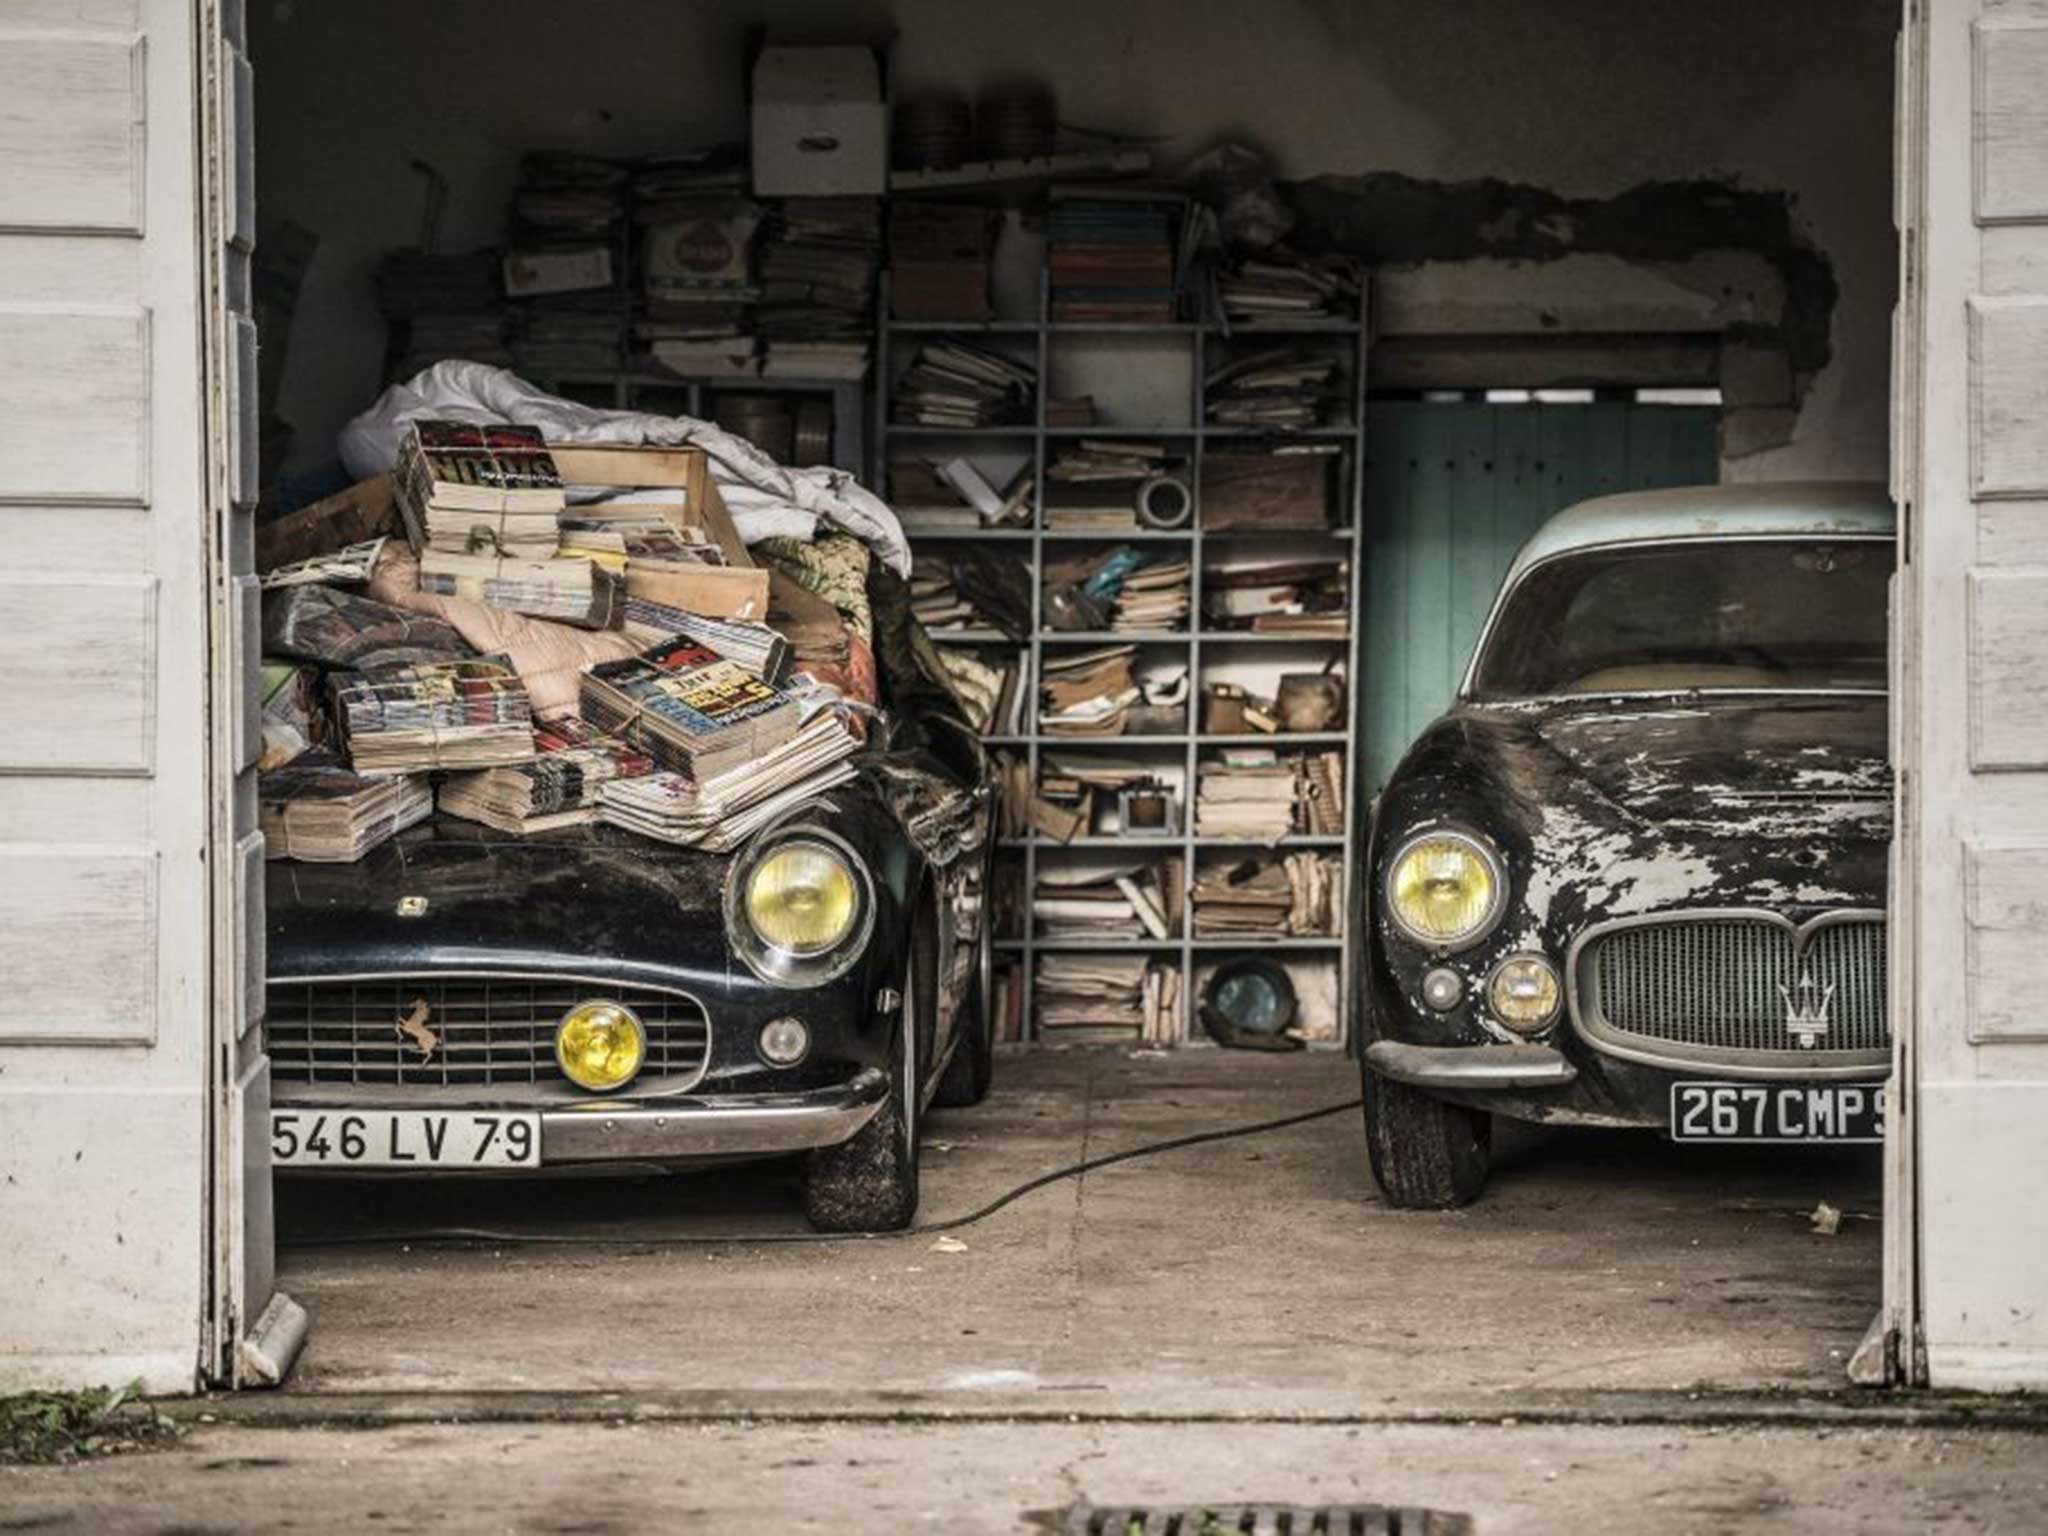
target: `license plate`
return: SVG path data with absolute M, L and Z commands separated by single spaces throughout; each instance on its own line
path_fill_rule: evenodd
M 1673 1084 L 1670 1099 L 1670 1135 L 1680 1142 L 1760 1143 L 1866 1143 L 1883 1141 L 1884 1090 L 1876 1084 L 1772 1084 L 1686 1081 Z
M 540 1165 L 539 1115 L 473 1111 L 433 1112 L 401 1111 L 277 1110 L 271 1114 L 272 1166 L 346 1168 L 419 1168 L 536 1167 Z

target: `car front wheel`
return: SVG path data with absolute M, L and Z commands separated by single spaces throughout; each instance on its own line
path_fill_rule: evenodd
M 909 969 L 892 1039 L 889 1093 L 875 1115 L 849 1141 L 810 1152 L 803 1180 L 803 1203 L 806 1216 L 814 1229 L 825 1232 L 876 1232 L 902 1230 L 915 1219 L 919 1196 L 915 1111 L 919 1094 L 914 1019 L 915 963 Z
M 1490 1164 L 1491 1117 L 1482 1112 L 1439 1100 L 1413 1087 L 1386 1078 L 1361 1065 L 1366 1142 L 1372 1172 L 1388 1205 L 1404 1209 L 1441 1209 L 1464 1205 L 1476 1197 L 1487 1181 Z

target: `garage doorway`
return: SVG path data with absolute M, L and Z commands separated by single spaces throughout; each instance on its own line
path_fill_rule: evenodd
M 1375 401 L 1369 414 L 1363 692 L 1360 715 L 1362 782 L 1376 793 L 1415 736 L 1451 703 L 1496 591 L 1519 546 L 1552 514 L 1588 497 L 1642 489 L 1715 483 L 1719 478 L 1718 407 L 1613 401 L 1500 403 L 1474 399 Z

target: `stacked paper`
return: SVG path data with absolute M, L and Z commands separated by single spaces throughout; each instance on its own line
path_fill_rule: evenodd
M 1296 807 L 1299 796 L 1299 772 L 1296 764 L 1265 750 L 1225 751 L 1218 760 L 1200 763 L 1197 771 L 1196 830 L 1199 835 L 1276 842 L 1296 830 Z
M 582 676 L 578 712 L 597 730 L 623 739 L 648 753 L 659 767 L 702 782 L 771 753 L 796 735 L 800 708 L 794 694 L 767 683 L 744 666 L 686 638 L 657 646 L 638 657 L 596 664 Z
M 510 665 L 498 657 L 414 664 L 342 681 L 335 687 L 335 710 L 353 767 L 360 773 L 412 773 L 438 768 L 465 768 L 528 761 L 535 755 L 530 703 L 525 684 Z
M 285 767 L 259 774 L 259 826 L 265 838 L 267 857 L 317 862 L 353 862 L 407 827 L 425 819 L 433 809 L 433 795 L 424 776 L 360 776 L 329 752 L 306 752 Z
M 573 717 L 540 724 L 534 732 L 538 756 L 530 762 L 456 775 L 440 786 L 438 809 L 461 818 L 476 821 L 504 832 L 521 835 L 595 821 L 598 791 L 605 782 L 644 775 L 653 770 L 652 760 L 615 739 L 601 736 L 580 720 Z
M 826 710 L 778 746 L 713 777 L 698 778 L 668 771 L 608 782 L 600 789 L 601 820 L 665 842 L 725 853 L 737 848 L 758 829 L 800 803 L 855 776 L 850 761 L 859 744 L 832 712 Z

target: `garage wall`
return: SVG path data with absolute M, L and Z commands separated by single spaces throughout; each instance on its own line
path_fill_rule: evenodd
M 1421 7 L 1404 0 L 1023 0 L 968 5 L 949 0 L 776 4 L 763 0 L 613 0 L 598 9 L 534 0 L 423 6 L 399 0 L 251 0 L 258 79 L 259 206 L 264 223 L 289 218 L 321 234 L 283 381 L 280 412 L 299 428 L 294 464 L 327 458 L 334 429 L 375 394 L 383 347 L 368 276 L 379 252 L 417 239 L 423 199 L 410 160 L 430 160 L 452 183 L 441 248 L 463 250 L 498 237 L 519 147 L 639 153 L 740 135 L 745 124 L 740 62 L 747 29 L 766 24 L 787 38 L 896 35 L 897 83 L 975 88 L 1010 71 L 1050 81 L 1068 123 L 1153 137 L 1169 164 L 1226 135 L 1262 144 L 1286 178 L 1386 170 L 1446 181 L 1495 176 L 1577 196 L 1606 196 L 1646 181 L 1711 176 L 1790 193 L 1840 282 L 1831 364 L 1813 382 L 1791 443 L 1729 462 L 1724 478 L 1881 477 L 1885 468 L 1888 329 L 1894 282 L 1890 229 L 1891 61 L 1897 6 L 1874 0 L 1786 6 L 1771 0 L 1558 0 L 1542 6 L 1447 0 Z

